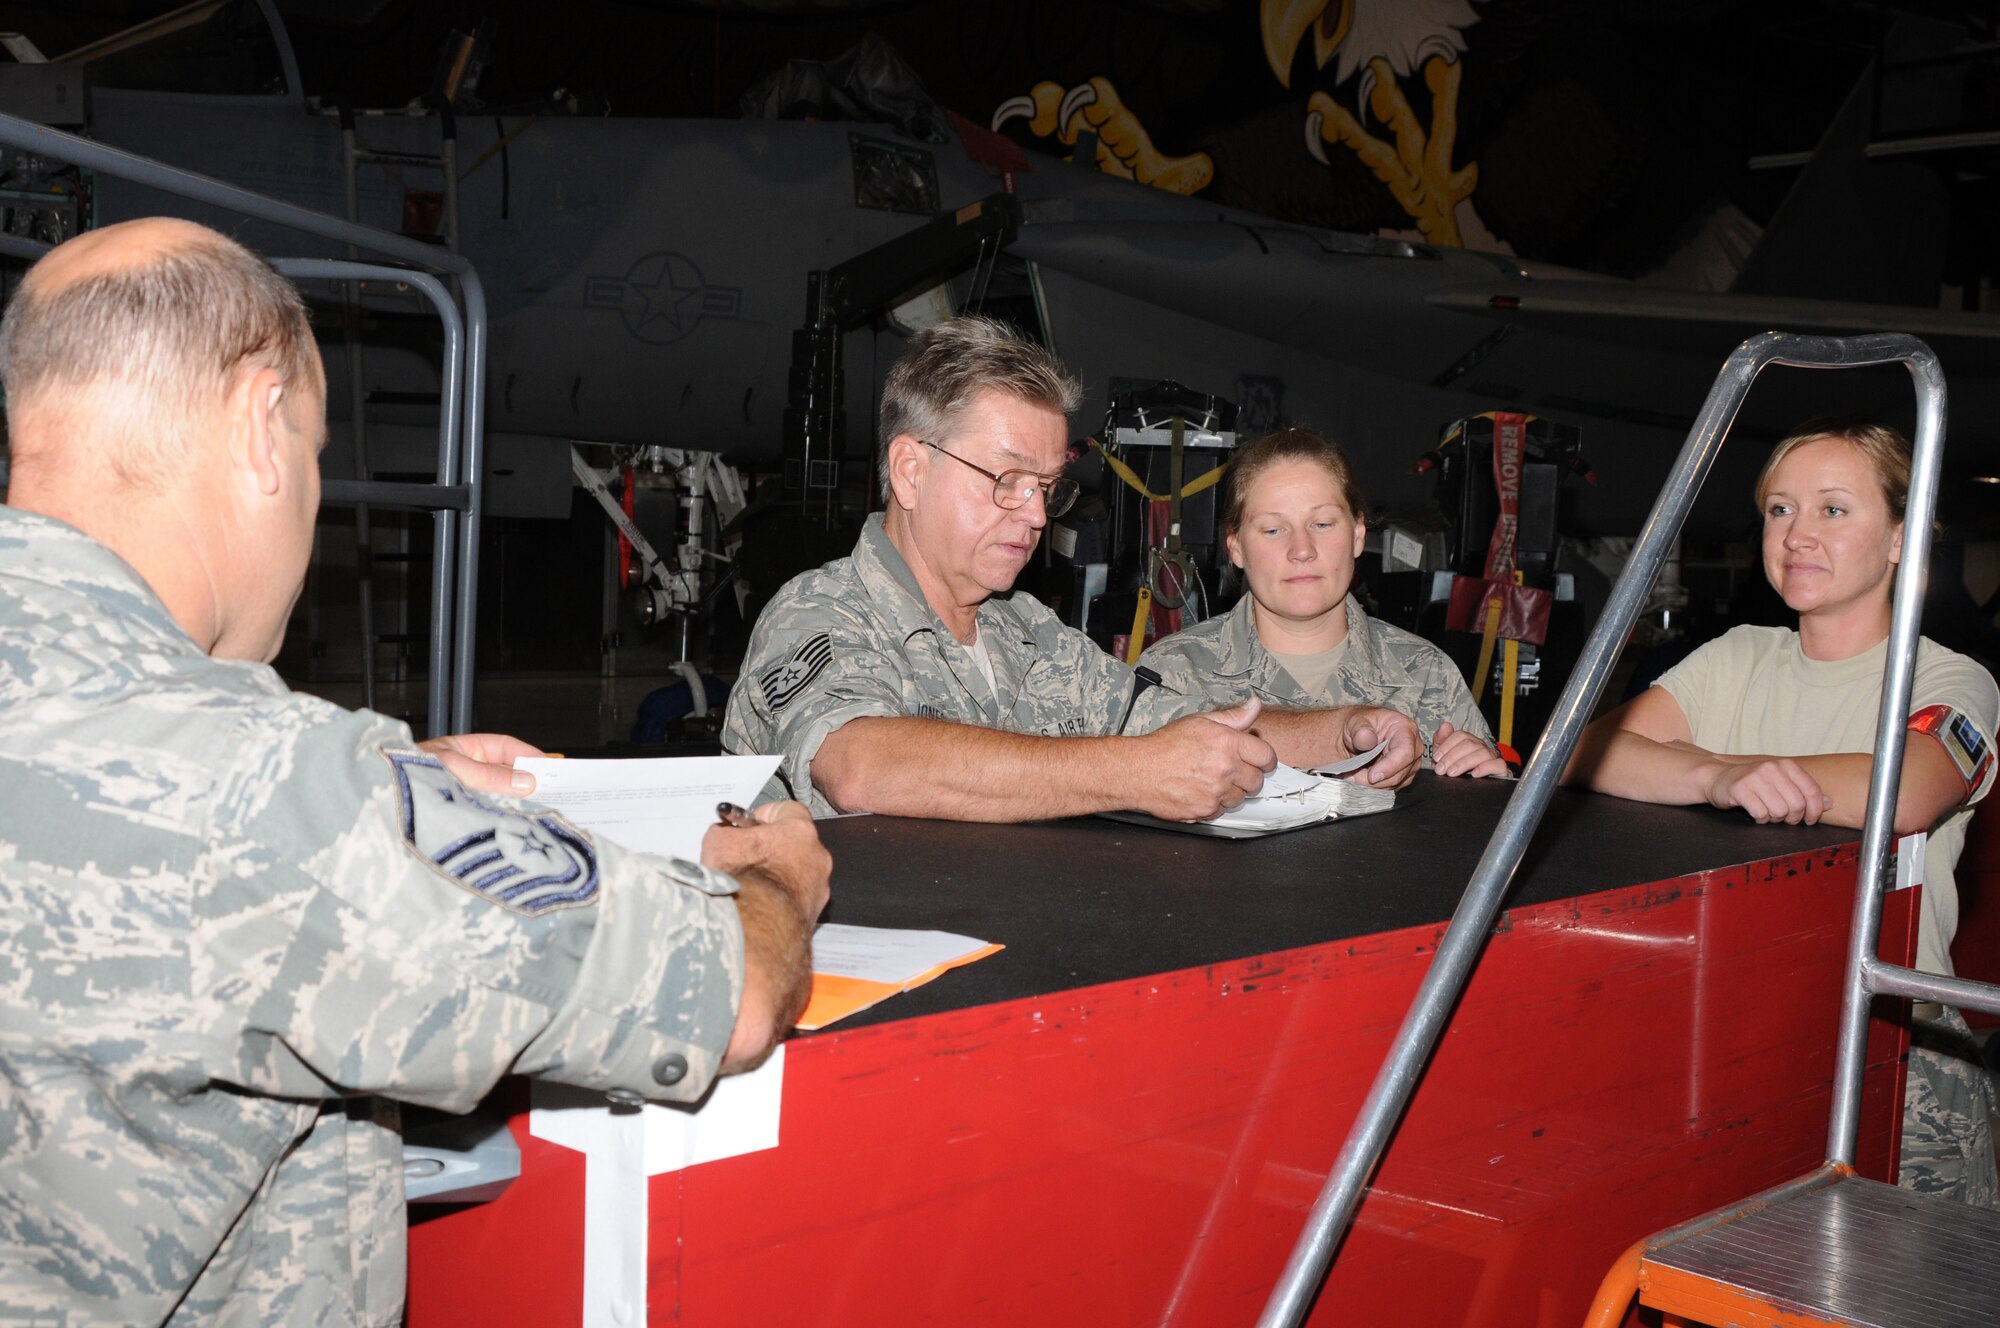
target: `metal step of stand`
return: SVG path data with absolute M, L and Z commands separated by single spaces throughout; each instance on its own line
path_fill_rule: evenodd
M 1862 1178 L 1843 1166 L 1831 1167 L 1655 1238 L 1645 1249 L 1646 1305 L 1705 1324 L 1737 1323 L 1754 1314 L 1774 1323 L 1801 1322 L 1859 1328 L 1989 1328 L 2000 1323 L 2000 1214 Z

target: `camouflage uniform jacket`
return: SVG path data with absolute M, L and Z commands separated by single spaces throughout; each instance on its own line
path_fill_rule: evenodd
M 762 612 L 753 632 L 739 682 L 730 695 L 722 738 L 728 752 L 782 754 L 779 781 L 818 816 L 835 812 L 811 781 L 811 762 L 826 737 L 854 718 L 915 716 L 1047 736 L 1102 736 L 1122 731 L 1139 734 L 1205 707 L 1157 688 L 1135 695 L 1133 672 L 1023 592 L 991 597 L 977 611 L 978 634 L 987 649 L 1000 697 L 994 698 L 971 651 L 957 641 L 929 606 L 905 561 L 887 537 L 882 516 L 870 516 L 851 556 L 789 581 Z
M 1253 598 L 1246 593 L 1230 613 L 1179 631 L 1153 644 L 1140 661 L 1160 672 L 1164 683 L 1216 707 L 1237 704 L 1253 693 L 1267 704 L 1291 708 L 1319 708 L 1364 705 L 1391 708 L 1413 717 L 1425 742 L 1424 767 L 1430 767 L 1430 749 L 1439 726 L 1445 721 L 1491 745 L 1491 734 L 1455 664 L 1434 645 L 1408 631 L 1370 619 L 1351 594 L 1345 600 L 1348 627 L 1347 648 L 1321 693 L 1307 693 L 1258 638 L 1252 614 Z
M 0 1306 L 28 1321 L 71 1324 L 400 1324 L 405 1281 L 401 1147 L 393 1098 L 452 1111 L 471 1109 L 503 1073 L 533 1073 L 583 1086 L 691 1100 L 707 1088 L 732 1030 L 742 979 L 742 936 L 727 877 L 693 865 L 618 854 L 529 803 L 469 794 L 394 721 L 290 693 L 269 668 L 208 658 L 128 564 L 65 524 L 0 506 L 0 1283 Z

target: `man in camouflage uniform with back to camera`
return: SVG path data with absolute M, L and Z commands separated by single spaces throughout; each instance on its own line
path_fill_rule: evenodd
M 1166 687 L 1143 688 L 1131 670 L 1013 585 L 1048 521 L 1075 499 L 1076 483 L 1061 474 L 1068 460 L 1067 417 L 1081 401 L 1079 383 L 1049 352 L 994 320 L 968 316 L 920 332 L 886 378 L 881 408 L 881 488 L 886 512 L 869 518 L 852 555 L 790 581 L 762 612 L 728 706 L 723 741 L 728 751 L 782 754 L 779 780 L 818 814 L 860 811 L 982 821 L 1019 821 L 1133 808 L 1171 819 L 1206 819 L 1255 792 L 1277 760 L 1307 767 L 1389 743 L 1363 777 L 1389 787 L 1410 782 L 1422 747 L 1408 716 L 1363 706 L 1308 711 L 1261 708 L 1259 702 L 1203 713 L 1203 702 Z
M 463 1112 L 512 1071 L 605 1090 L 613 1100 L 698 1099 L 717 1073 L 753 1064 L 791 1024 L 809 984 L 808 931 L 825 900 L 828 861 L 801 807 L 766 808 L 763 825 L 709 836 L 704 865 L 624 854 L 508 793 L 533 782 L 506 767 L 528 745 L 489 734 L 414 744 L 405 725 L 289 692 L 270 669 L 311 553 L 325 385 L 302 303 L 281 277 L 233 241 L 187 222 L 149 220 L 110 227 L 65 243 L 30 271 L 0 325 L 12 465 L 11 506 L 0 507 L 0 1146 L 0 1307 L 39 1323 L 397 1324 L 403 1315 L 405 1224 L 395 1099 Z

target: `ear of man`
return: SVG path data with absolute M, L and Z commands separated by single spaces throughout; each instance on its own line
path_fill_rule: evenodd
M 891 495 L 898 506 L 906 510 L 913 509 L 920 493 L 929 467 L 927 454 L 929 449 L 913 435 L 905 433 L 896 435 L 889 443 L 889 474 Z
M 229 445 L 228 464 L 231 471 L 246 483 L 252 492 L 264 498 L 275 497 L 299 479 L 289 445 L 293 431 L 282 413 L 286 390 L 282 375 L 275 368 L 261 367 L 240 373 L 226 400 Z

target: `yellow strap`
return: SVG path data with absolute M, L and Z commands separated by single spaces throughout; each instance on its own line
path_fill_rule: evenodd
M 1106 461 L 1116 475 L 1130 487 L 1147 499 L 1153 501 L 1167 501 L 1172 495 L 1152 492 L 1130 467 L 1107 449 L 1099 448 Z M 1202 474 L 1186 484 L 1179 493 L 1182 498 L 1191 497 L 1217 484 L 1226 469 L 1226 463 Z
M 1214 468 L 1191 481 L 1182 488 L 1181 495 L 1184 499 L 1193 496 L 1218 483 L 1226 469 L 1226 464 Z
M 1136 611 L 1129 636 L 1125 662 L 1130 666 L 1136 666 L 1143 651 L 1152 600 L 1150 588 L 1142 586 L 1137 593 Z
M 1514 709 L 1517 688 L 1519 655 L 1519 642 L 1511 638 L 1505 642 L 1503 669 L 1504 690 L 1501 700 L 1499 744 L 1511 747 Z M 1525 586 L 1525 572 L 1516 567 L 1510 575 L 1514 586 Z
M 1473 674 L 1472 693 L 1475 707 L 1483 702 L 1483 694 L 1491 668 L 1503 604 L 1497 595 L 1487 600 L 1484 626 L 1478 660 Z

